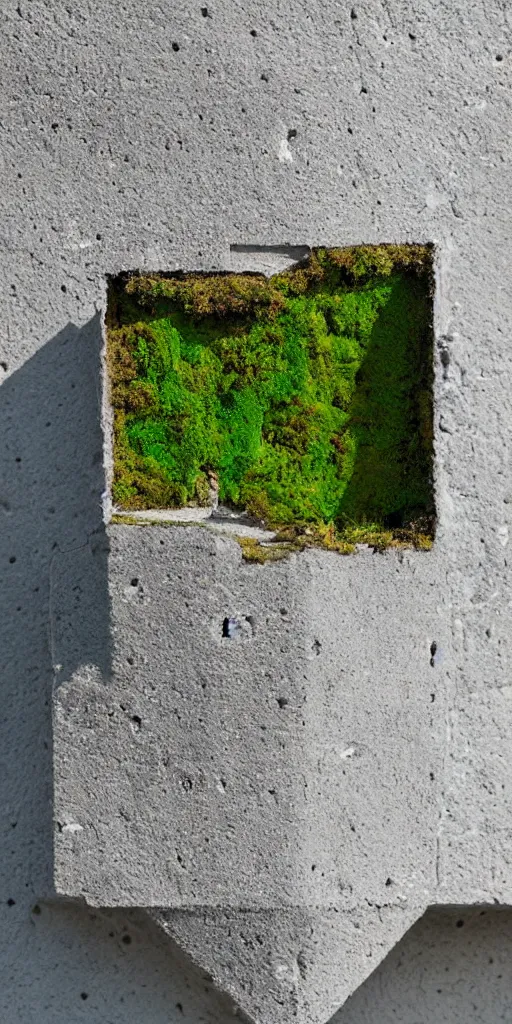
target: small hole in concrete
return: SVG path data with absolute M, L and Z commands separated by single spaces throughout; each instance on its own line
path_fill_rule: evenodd
M 238 619 L 231 617 L 227 617 L 223 619 L 222 632 L 222 637 L 225 638 L 233 639 L 241 629 L 240 623 Z
M 253 38 L 257 37 L 257 32 L 255 29 L 251 29 L 253 30 L 250 30 L 250 34 Z
M 142 723 L 141 717 L 137 715 L 133 715 L 132 718 L 132 722 L 134 731 L 138 732 L 141 729 Z
M 412 33 L 409 33 L 409 39 L 412 41 L 416 41 L 416 35 Z
M 174 52 L 178 52 L 180 50 L 180 46 L 177 42 L 173 42 L 172 44 L 172 48 Z
M 350 14 L 350 16 L 352 20 L 356 20 L 357 18 L 357 14 L 354 8 L 352 8 Z
M 463 919 L 459 919 L 456 923 L 456 927 L 459 928 L 463 927 L 464 925 L 464 921 Z
M 434 772 L 430 771 L 429 776 L 431 781 L 434 781 L 435 777 Z
M 264 73 L 262 73 L 260 77 L 262 81 L 267 82 L 269 81 L 268 76 Z
M 32 914 L 36 915 L 36 916 L 41 914 L 41 909 L 39 905 L 37 903 L 32 909 Z
M 389 877 L 388 876 L 385 883 L 386 887 L 388 887 L 392 885 L 392 879 Z
M 5 361 L 1 361 L 3 362 L 0 362 L 0 368 L 3 370 L 1 371 L 7 372 L 8 366 L 8 365 Z
M 280 697 L 276 699 L 280 709 L 284 709 L 289 703 L 289 702 L 288 698 L 284 697 Z
M 183 1005 L 180 1003 L 182 1002 L 178 1002 L 175 1004 L 177 1009 L 182 1013 L 183 1013 Z
M 504 59 L 502 54 L 497 54 L 495 59 L 496 59 L 497 62 L 502 62 L 503 60 Z
M 296 129 L 289 129 L 287 133 L 287 140 L 290 141 L 296 138 L 298 133 Z
M 443 369 L 443 379 L 447 380 L 448 374 L 448 370 L 451 360 L 449 350 L 446 348 L 442 348 L 440 352 L 440 359 Z
M 88 993 L 84 992 L 83 991 L 80 995 L 80 998 L 84 1001 L 88 999 Z
M 13 898 L 9 898 L 7 901 L 7 905 L 10 907 L 14 906 L 15 905 L 15 901 Z
M 67 292 L 67 288 L 65 284 L 61 285 L 61 290 L 64 294 L 65 293 Z
M 126 934 L 125 936 L 124 934 L 121 941 L 126 945 L 130 945 L 132 943 L 132 939 L 130 935 Z
M 438 647 L 437 648 L 437 644 L 434 640 L 430 646 L 430 663 L 431 667 L 435 667 L 435 657 Z
M 135 588 L 138 586 L 139 582 L 138 578 L 135 577 L 131 579 L 130 584 L 131 586 Z

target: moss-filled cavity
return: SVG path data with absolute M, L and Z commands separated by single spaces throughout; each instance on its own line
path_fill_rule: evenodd
M 122 510 L 207 505 L 215 500 L 245 510 L 279 532 L 288 531 L 286 544 L 306 538 L 343 551 L 372 536 L 375 546 L 408 542 L 427 548 L 434 529 L 432 466 L 432 252 L 429 246 L 383 246 L 314 250 L 308 260 L 270 279 L 254 274 L 126 274 L 110 281 L 108 315 L 108 362 L 114 417 L 114 503 Z

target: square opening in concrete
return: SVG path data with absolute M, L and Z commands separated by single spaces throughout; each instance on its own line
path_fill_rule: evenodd
M 262 527 L 277 544 L 302 547 L 316 542 L 346 552 L 358 544 L 431 546 L 434 528 L 432 419 L 433 249 L 425 245 L 387 245 L 314 250 L 306 260 L 269 279 L 260 274 L 124 274 L 109 280 L 107 323 L 107 363 L 114 416 L 112 495 L 115 513 L 129 523 L 143 516 L 157 519 L 210 518 L 213 523 L 225 517 Z M 246 555 L 260 558 L 260 544 L 246 537 Z

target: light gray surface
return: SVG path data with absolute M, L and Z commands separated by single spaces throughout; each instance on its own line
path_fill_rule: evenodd
M 1 401 L 2 729 L 1 764 L 2 800 L 2 1018 L 8 1024 L 75 1022 L 182 1020 L 171 993 L 182 972 L 143 930 L 128 972 L 125 948 L 103 946 L 83 910 L 56 909 L 31 920 L 30 907 L 48 888 L 51 875 L 50 806 L 50 565 L 59 549 L 94 547 L 104 572 L 97 355 L 105 273 L 127 268 L 226 268 L 247 265 L 246 254 L 229 253 L 231 243 L 346 243 L 387 240 L 435 240 L 440 255 L 436 323 L 438 358 L 436 440 L 440 526 L 435 557 L 442 569 L 435 583 L 449 642 L 434 676 L 449 700 L 432 750 L 442 741 L 444 769 L 438 794 L 437 860 L 441 899 L 510 901 L 510 787 L 509 606 L 512 599 L 507 559 L 512 487 L 510 463 L 512 294 L 510 288 L 510 10 L 498 0 L 444 3 L 430 0 L 348 3 L 259 2 L 241 7 L 217 0 L 204 18 L 199 4 L 81 3 L 5 0 L 2 9 L 0 118 L 2 171 Z M 390 1020 L 398 1002 L 405 1022 L 456 1024 L 460 997 L 466 1015 L 490 1024 L 511 1015 L 507 994 L 489 973 L 484 957 L 471 958 L 460 945 L 452 965 L 453 994 L 426 1002 L 425 977 L 411 968 L 398 991 L 386 988 Z M 98 629 L 84 623 L 82 657 L 105 672 L 105 589 L 91 609 Z M 380 1019 L 383 998 L 372 979 L 342 1012 L 347 1023 Z M 482 946 L 505 958 L 509 929 L 490 925 Z M 205 1002 L 187 1011 L 191 1019 L 230 1019 L 205 992 Z M 84 976 L 101 991 L 101 1003 L 77 998 Z M 395 629 L 394 607 L 388 602 L 381 615 L 391 645 Z M 418 939 L 421 949 L 437 945 L 438 930 Z M 364 571 L 356 584 L 363 603 L 370 581 Z M 324 1003 L 339 982 L 332 967 Z M 473 1015 L 471 989 L 476 983 L 480 992 Z M 143 975 L 152 987 L 141 996 Z
M 510 952 L 512 939 L 512 916 L 511 911 L 497 908 L 431 910 L 413 927 L 362 987 L 332 1019 L 331 1024 L 437 1024 L 441 1021 L 451 1024 L 497 1024 L 512 1019 L 512 972 Z
M 86 571 L 105 551 L 89 559 L 87 550 L 54 558 L 52 577 L 52 632 L 56 672 L 54 739 L 56 840 L 55 873 L 57 891 L 102 906 L 338 907 L 347 910 L 370 903 L 425 906 L 434 889 L 440 744 L 444 723 L 441 674 L 430 666 L 432 639 L 444 650 L 446 631 L 434 585 L 443 573 L 435 555 L 414 552 L 364 553 L 348 558 L 316 551 L 268 566 L 246 565 L 238 544 L 196 527 L 114 527 L 108 528 L 110 550 L 103 585 L 109 588 L 112 638 L 111 667 L 101 677 L 76 625 L 89 621 L 89 592 L 102 605 L 98 571 L 91 586 Z M 240 624 L 238 635 L 223 637 L 223 622 L 230 618 Z M 390 637 L 386 611 L 389 602 L 394 608 L 394 632 Z
M 388 904 L 382 906 L 364 901 L 350 909 L 336 907 L 303 907 L 252 911 L 241 908 L 233 910 L 169 911 L 152 911 L 151 916 L 192 958 L 194 962 L 210 973 L 216 986 L 230 996 L 236 1006 L 240 1006 L 252 1021 L 279 1021 L 285 1024 L 301 1021 L 320 1023 L 327 1020 L 367 976 L 421 913 L 419 907 Z
M 350 558 L 314 551 L 266 567 L 244 564 L 238 544 L 196 527 L 114 527 L 108 528 L 110 548 L 105 579 L 111 601 L 111 665 L 99 672 L 76 625 L 89 621 L 90 596 L 101 592 L 100 567 L 89 581 L 90 568 L 105 552 L 90 556 L 89 549 L 54 559 L 52 578 L 52 637 L 57 666 L 54 703 L 55 837 L 55 883 L 58 894 L 84 898 L 92 905 L 198 908 L 197 914 L 170 915 L 163 924 L 254 1020 L 292 1020 L 325 1021 L 429 904 L 435 891 L 441 742 L 444 735 L 442 676 L 430 665 L 432 638 L 445 650 L 446 628 L 434 586 L 443 572 L 434 555 L 414 552 L 360 553 Z M 226 617 L 240 623 L 239 633 L 230 639 L 222 635 Z M 395 629 L 390 637 L 386 609 L 392 603 Z

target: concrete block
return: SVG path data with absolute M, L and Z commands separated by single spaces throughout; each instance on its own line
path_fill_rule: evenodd
M 430 903 L 435 888 L 439 789 L 444 714 L 443 673 L 433 665 L 432 648 L 446 649 L 446 627 L 435 584 L 441 570 L 433 553 L 365 550 L 349 557 L 316 550 L 263 566 L 244 563 L 237 542 L 200 527 L 110 526 L 106 567 L 104 543 L 54 562 L 54 645 L 59 666 L 54 696 L 55 892 L 86 901 L 93 906 L 154 906 L 157 920 L 258 1020 L 272 1020 L 272 1000 L 283 998 L 283 1013 L 299 1012 L 302 1020 L 325 1020 Z M 94 594 L 99 602 L 104 568 L 110 601 L 110 645 L 100 667 L 94 657 L 71 646 L 82 639 L 72 622 L 85 622 Z M 239 917 L 253 929 L 272 930 L 275 970 L 305 949 L 309 968 L 268 995 L 268 947 L 251 940 L 255 961 L 249 978 L 241 969 L 249 957 L 238 927 Z M 326 959 L 333 964 L 333 986 L 312 997 L 320 975 L 327 977 Z M 232 637 L 223 636 L 226 617 L 240 624 Z M 159 907 L 184 911 L 162 919 Z M 393 606 L 393 632 L 389 634 L 388 602 Z

